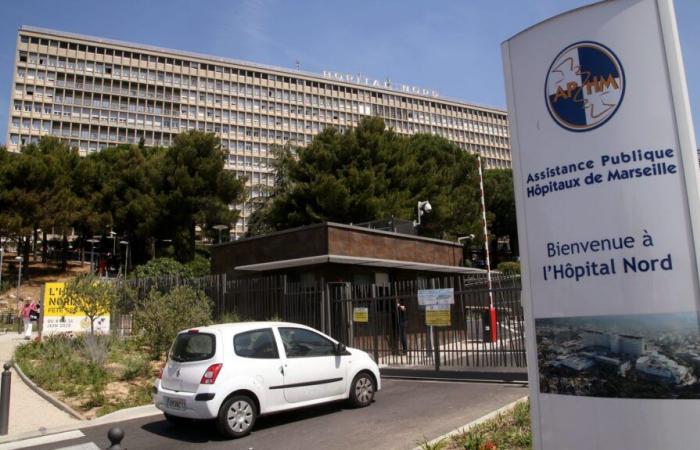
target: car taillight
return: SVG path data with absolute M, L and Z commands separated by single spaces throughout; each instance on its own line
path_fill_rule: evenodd
M 214 384 L 223 365 L 224 364 L 218 363 L 219 364 L 214 364 L 208 367 L 201 379 L 200 384 Z
M 157 370 L 156 375 L 157 379 L 162 379 L 163 370 L 162 368 Z

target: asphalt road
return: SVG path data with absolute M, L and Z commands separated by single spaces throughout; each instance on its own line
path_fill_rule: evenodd
M 126 431 L 122 446 L 131 450 L 146 449 L 193 449 L 210 448 L 254 450 L 273 449 L 370 449 L 374 450 L 414 448 L 423 439 L 430 440 L 461 426 L 526 395 L 528 389 L 522 385 L 433 381 L 394 380 L 384 379 L 383 390 L 376 395 L 374 404 L 362 409 L 351 409 L 341 402 L 259 418 L 253 433 L 245 438 L 230 441 L 219 437 L 212 423 L 199 423 L 186 427 L 173 427 L 159 415 L 129 421 L 118 424 Z M 109 444 L 106 435 L 111 425 L 81 429 L 84 437 L 33 447 L 37 449 L 55 450 L 83 444 L 82 448 L 107 448 Z

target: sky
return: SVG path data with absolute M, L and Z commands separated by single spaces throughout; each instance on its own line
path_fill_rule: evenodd
M 518 32 L 549 17 L 592 2 L 581 0 L 435 0 L 431 1 L 407 0 L 286 0 L 122 0 L 115 2 L 88 0 L 0 0 L 0 144 L 5 142 L 17 30 L 22 24 L 243 60 L 293 69 L 298 60 L 301 70 L 320 74 L 325 70 L 366 76 L 370 78 L 408 84 L 437 91 L 440 95 L 468 102 L 505 109 L 506 105 L 500 43 Z M 700 0 L 675 0 L 675 6 L 693 116 L 700 120 L 700 15 Z

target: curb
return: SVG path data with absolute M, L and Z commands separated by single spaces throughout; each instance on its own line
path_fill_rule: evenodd
M 441 441 L 448 439 L 453 436 L 463 433 L 478 425 L 491 419 L 499 415 L 507 412 L 513 409 L 517 405 L 528 400 L 529 396 L 525 396 L 483 416 L 475 420 L 455 429 L 432 440 L 427 442 L 427 446 L 431 448 Z M 421 450 L 427 447 L 419 445 L 412 450 Z
M 13 361 L 12 366 L 25 384 L 32 390 L 47 401 L 59 409 L 65 412 L 74 418 L 85 422 L 85 417 L 65 403 L 54 397 L 34 383 L 33 381 L 24 374 L 17 363 Z
M 528 380 L 527 373 L 517 370 L 486 370 L 454 371 L 440 371 L 420 369 L 386 368 L 379 368 L 382 378 L 400 379 L 426 381 L 468 382 L 490 383 L 501 384 L 528 384 Z
M 85 420 L 74 424 L 61 426 L 55 428 L 24 432 L 0 437 L 0 445 L 29 439 L 44 436 L 48 436 L 56 434 L 75 430 L 79 430 L 135 419 L 161 414 L 162 412 L 153 405 L 147 405 L 120 410 L 92 420 Z
M 382 374 L 382 379 L 408 380 L 413 381 L 447 382 L 464 383 L 474 383 L 497 384 L 508 384 L 527 385 L 529 381 L 525 380 L 490 379 L 478 378 L 453 378 L 433 377 L 394 375 L 386 375 Z

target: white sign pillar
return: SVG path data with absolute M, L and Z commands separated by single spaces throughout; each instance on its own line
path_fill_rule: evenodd
M 532 26 L 502 45 L 511 132 L 527 338 L 527 352 L 535 448 L 549 450 L 654 450 L 664 448 L 692 448 L 700 442 L 700 336 L 699 315 L 700 196 L 697 154 L 672 0 L 610 0 L 574 10 Z

